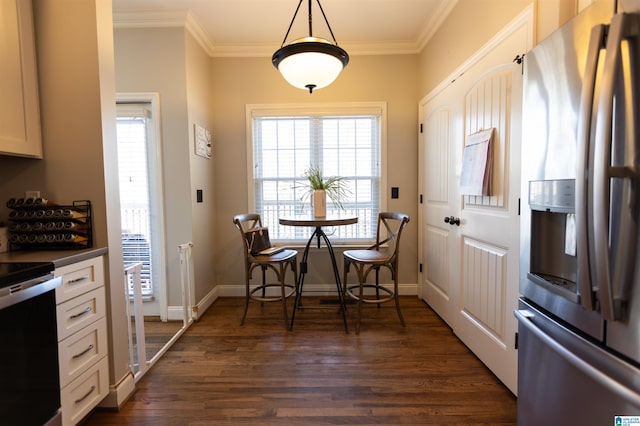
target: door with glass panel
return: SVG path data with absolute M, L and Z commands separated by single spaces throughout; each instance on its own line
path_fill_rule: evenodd
M 134 373 L 144 372 L 150 365 L 149 361 L 154 359 L 182 326 L 182 321 L 168 321 L 166 258 L 164 233 L 161 155 L 158 119 L 159 111 L 157 95 L 140 96 L 119 94 L 117 105 L 117 142 L 123 255 L 125 269 L 129 271 L 123 284 L 129 299 L 128 311 L 131 321 L 129 330 L 131 367 Z
M 123 256 L 126 267 L 136 263 L 142 263 L 141 284 L 145 315 L 154 315 L 165 321 L 167 316 L 167 310 L 164 301 L 164 275 L 157 267 L 163 263 L 164 255 L 158 244 L 159 231 L 163 229 L 159 226 L 154 205 L 157 196 L 154 181 L 159 172 L 158 167 L 151 158 L 155 143 L 152 130 L 152 118 L 149 104 L 141 103 L 119 103 L 117 105 L 117 135 Z M 129 294 L 133 296 L 133 288 L 129 288 Z

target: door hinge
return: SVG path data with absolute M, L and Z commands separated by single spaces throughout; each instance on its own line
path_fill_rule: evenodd
M 423 123 L 420 123 L 420 130 L 419 130 L 422 135 L 423 132 Z
M 516 332 L 514 338 L 514 349 L 518 350 L 518 332 Z
M 518 198 L 518 208 L 517 215 L 520 216 L 521 214 L 521 198 Z
M 524 53 L 523 52 L 522 55 L 518 54 L 513 60 L 513 62 L 521 66 L 521 73 L 523 76 L 524 72 L 524 67 L 523 63 L 525 59 L 526 54 Z
M 421 262 L 419 265 L 419 271 L 421 274 L 423 270 L 423 266 Z
M 423 202 L 423 196 L 421 193 L 419 196 L 419 203 L 422 204 Z

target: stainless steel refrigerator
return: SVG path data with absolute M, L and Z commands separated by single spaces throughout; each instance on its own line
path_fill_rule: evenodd
M 524 60 L 520 290 L 522 296 L 515 314 L 519 321 L 518 342 L 518 425 L 599 425 L 640 424 L 640 258 L 638 221 L 640 217 L 640 124 L 640 1 L 598 0 L 526 54 Z

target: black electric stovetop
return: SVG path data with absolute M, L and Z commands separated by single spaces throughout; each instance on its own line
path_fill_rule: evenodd
M 50 273 L 54 270 L 54 264 L 50 262 L 0 262 L 0 288 L 6 287 L 31 279 L 46 275 Z

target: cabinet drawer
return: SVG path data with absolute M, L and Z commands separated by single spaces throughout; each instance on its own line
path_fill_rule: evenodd
M 56 306 L 58 339 L 60 341 L 101 318 L 105 316 L 105 299 L 104 288 L 101 287 L 90 292 Z
M 63 280 L 62 285 L 56 289 L 56 299 L 57 303 L 61 303 L 94 289 L 104 285 L 104 272 L 103 257 L 99 256 L 94 258 L 57 268 L 54 272 L 56 276 L 61 276 Z
M 86 328 L 70 336 L 59 343 L 59 360 L 60 386 L 63 387 L 79 376 L 81 373 L 108 354 L 106 330 L 106 318 L 103 317 Z
M 63 426 L 71 425 L 75 425 L 87 415 L 107 394 L 109 389 L 108 380 L 108 362 L 106 356 L 93 367 L 82 374 L 63 389 L 61 393 L 61 402 L 62 408 Z

